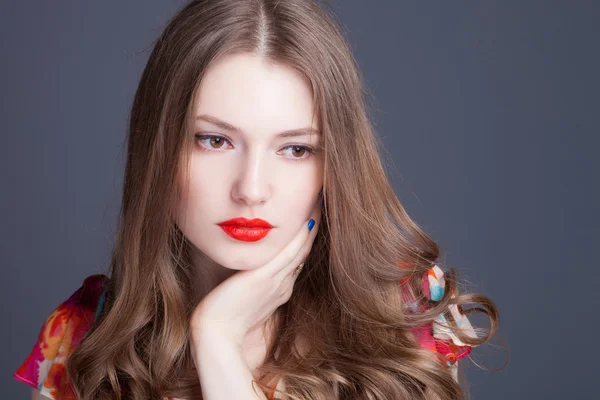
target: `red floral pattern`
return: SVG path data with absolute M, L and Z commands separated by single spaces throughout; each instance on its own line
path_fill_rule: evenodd
M 102 295 L 109 278 L 104 275 L 92 275 L 85 279 L 82 286 L 65 301 L 58 306 L 48 317 L 41 328 L 38 338 L 31 352 L 15 373 L 14 378 L 40 391 L 41 394 L 52 399 L 63 399 L 67 400 L 76 399 L 72 386 L 68 381 L 65 369 L 65 362 L 68 356 L 79 344 L 94 322 L 98 308 L 102 306 Z M 451 340 L 440 339 L 431 324 L 412 329 L 413 335 L 423 348 L 442 355 L 456 378 L 456 362 L 471 353 L 471 346 L 458 345 Z M 433 267 L 423 282 L 422 291 L 430 298 L 430 283 L 438 284 L 443 281 L 440 269 L 435 275 Z M 284 391 L 285 387 L 283 380 L 273 382 L 272 386 Z M 273 399 L 274 392 L 269 392 L 268 398 Z M 438 277 L 440 280 L 431 280 Z M 405 267 L 409 265 L 399 264 Z
M 95 319 L 95 314 L 101 294 L 108 279 L 105 275 L 92 275 L 85 279 L 82 286 L 66 300 L 53 310 L 42 326 L 37 340 L 30 354 L 14 374 L 14 378 L 40 391 L 41 394 L 52 399 L 76 399 L 73 389 L 66 378 L 65 363 L 67 356 L 78 346 Z

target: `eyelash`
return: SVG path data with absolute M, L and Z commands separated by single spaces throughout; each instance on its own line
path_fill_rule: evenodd
M 214 138 L 219 138 L 224 140 L 231 144 L 230 140 L 222 136 L 218 135 L 201 135 L 195 134 L 195 141 L 198 142 L 202 140 Z M 298 147 L 306 150 L 312 157 L 316 152 L 312 147 L 304 145 L 288 145 L 281 150 L 284 150 L 291 147 Z M 296 158 L 298 157 L 292 157 L 292 161 L 297 161 L 297 162 L 306 160 L 311 157 Z M 203 146 L 201 149 L 203 151 L 220 151 L 219 149 L 209 148 Z

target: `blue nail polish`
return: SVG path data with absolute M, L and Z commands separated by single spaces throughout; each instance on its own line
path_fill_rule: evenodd
M 315 224 L 315 221 L 313 219 L 310 219 L 309 223 L 308 221 L 308 227 L 309 231 L 311 231 Z

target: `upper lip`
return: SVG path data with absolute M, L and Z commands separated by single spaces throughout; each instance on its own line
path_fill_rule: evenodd
M 249 219 L 242 217 L 237 217 L 218 223 L 218 225 L 231 225 L 247 227 L 258 228 L 272 228 L 273 226 L 269 223 L 259 218 Z

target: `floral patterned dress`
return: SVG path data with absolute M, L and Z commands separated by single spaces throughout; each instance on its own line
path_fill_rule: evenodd
M 32 387 L 48 398 L 65 400 L 76 399 L 76 395 L 68 381 L 65 366 L 66 359 L 79 344 L 98 316 L 102 308 L 109 278 L 103 274 L 88 276 L 79 289 L 52 311 L 43 324 L 33 348 L 30 353 L 14 374 L 14 378 Z M 456 380 L 457 378 L 457 361 L 471 353 L 471 346 L 463 343 L 448 329 L 433 323 L 413 330 L 413 334 L 422 347 L 443 355 Z M 442 299 L 445 284 L 442 270 L 436 265 L 430 269 L 423 282 L 423 292 L 434 301 Z M 462 315 L 454 304 L 451 310 L 456 322 L 470 336 L 477 337 L 466 316 Z M 286 389 L 282 379 L 274 382 L 272 387 L 282 390 Z M 436 321 L 447 324 L 444 316 L 440 315 Z M 269 399 L 273 399 L 276 392 L 272 391 L 267 394 Z M 416 305 L 407 302 L 406 306 L 415 309 Z

